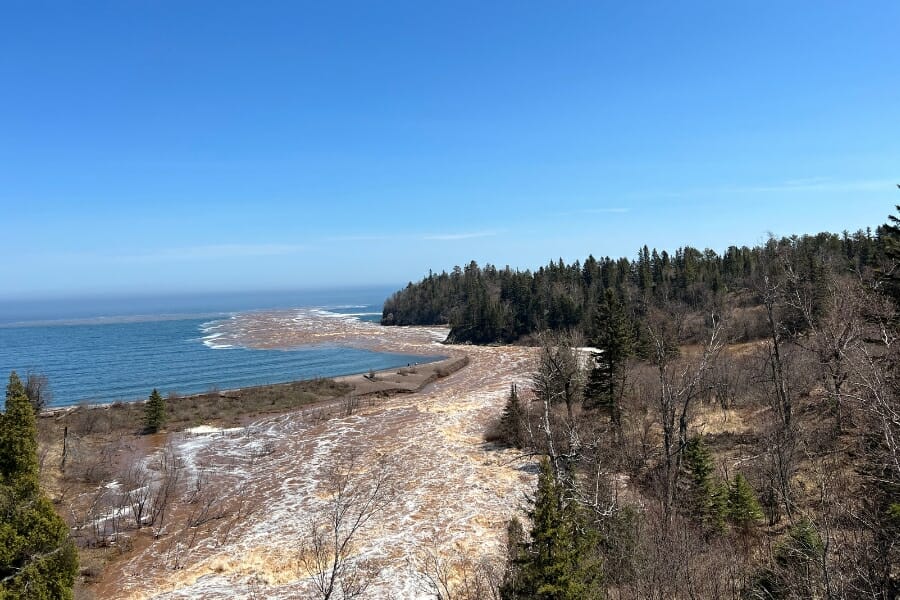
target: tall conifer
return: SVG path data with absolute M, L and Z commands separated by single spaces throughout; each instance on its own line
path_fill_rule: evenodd
M 20 488 L 37 488 L 39 468 L 37 457 L 36 424 L 34 412 L 26 394 L 24 386 L 16 373 L 12 372 L 7 386 L 5 411 L 0 420 L 0 475 L 2 483 Z
M 69 529 L 40 490 L 35 417 L 23 385 L 14 371 L 10 376 L 7 388 L 5 412 L 0 417 L 0 599 L 23 598 L 41 600 L 69 599 L 73 597 L 72 588 L 77 567 L 77 553 L 69 535 Z
M 542 462 L 533 507 L 529 514 L 532 524 L 529 541 L 522 543 L 518 552 L 510 551 L 514 557 L 514 564 L 501 589 L 501 599 L 506 600 L 538 599 L 543 600 L 587 600 L 599 597 L 601 573 L 593 558 L 597 540 L 595 532 L 588 524 L 579 505 L 573 500 L 566 498 L 560 483 L 555 480 L 549 461 L 546 457 Z
M 611 289 L 607 289 L 597 307 L 594 328 L 597 337 L 592 343 L 598 350 L 593 357 L 593 364 L 585 390 L 585 407 L 590 408 L 604 407 L 610 410 L 614 422 L 619 423 L 620 411 L 618 403 L 623 382 L 626 361 L 632 355 L 633 345 L 631 325 L 619 300 Z
M 526 442 L 523 429 L 523 423 L 525 416 L 524 411 L 518 396 L 516 385 L 512 384 L 508 398 L 502 414 L 498 428 L 498 432 L 502 442 L 512 447 L 520 449 L 524 447 Z

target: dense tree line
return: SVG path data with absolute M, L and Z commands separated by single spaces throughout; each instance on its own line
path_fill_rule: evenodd
M 866 276 L 825 269 L 814 286 L 801 270 L 797 253 L 777 251 L 765 260 L 759 330 L 770 334 L 750 344 L 728 345 L 726 324 L 714 316 L 703 324 L 703 343 L 686 349 L 679 323 L 683 307 L 648 314 L 645 324 L 654 349 L 645 359 L 620 352 L 630 333 L 601 337 L 619 358 L 580 349 L 578 334 L 543 333 L 530 397 L 512 391 L 493 439 L 542 457 L 536 492 L 522 522 L 515 518 L 508 527 L 508 567 L 496 591 L 501 599 L 636 598 L 828 599 L 847 598 L 895 599 L 900 593 L 900 404 L 897 399 L 900 313 L 891 296 L 895 272 L 888 264 Z M 596 402 L 610 397 L 610 384 L 594 385 L 594 380 L 612 381 L 610 364 L 620 363 L 622 391 L 614 401 Z
M 450 275 L 431 276 L 394 296 L 385 306 L 385 320 L 401 321 L 413 314 L 452 324 L 451 339 L 484 342 L 530 338 L 539 348 L 530 387 L 512 386 L 505 407 L 485 437 L 539 460 L 538 484 L 523 511 L 509 522 L 506 567 L 499 580 L 483 577 L 493 596 L 502 600 L 600 598 L 718 598 L 765 600 L 863 598 L 890 600 L 900 597 L 900 400 L 900 221 L 893 219 L 876 234 L 833 235 L 772 239 L 758 247 L 718 255 L 680 251 L 664 277 L 652 252 L 641 251 L 638 261 L 587 261 L 592 266 L 555 264 L 531 274 L 471 265 Z M 420 313 L 414 305 L 420 294 L 426 307 Z M 508 325 L 530 322 L 516 334 Z M 444 595 L 469 600 L 486 595 Z
M 756 290 L 768 256 L 776 248 L 789 248 L 797 260 L 795 265 L 810 286 L 817 287 L 825 268 L 841 271 L 863 271 L 880 265 L 891 250 L 885 241 L 891 225 L 887 225 L 875 231 L 837 234 L 828 233 L 773 239 L 754 247 L 730 247 L 722 253 L 685 246 L 672 254 L 643 246 L 634 259 L 589 256 L 584 262 L 565 263 L 560 259 L 533 272 L 477 265 L 474 261 L 451 272 L 433 273 L 395 293 L 384 303 L 382 325 L 417 325 L 450 324 L 449 341 L 460 343 L 513 342 L 545 330 L 561 331 L 577 328 L 590 340 L 596 333 L 597 311 L 613 297 L 623 308 L 638 333 L 642 331 L 638 324 L 653 307 L 675 302 L 694 308 L 724 303 L 737 307 L 758 303 L 758 297 L 747 293 Z

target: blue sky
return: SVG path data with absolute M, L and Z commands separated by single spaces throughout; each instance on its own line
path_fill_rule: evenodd
M 671 250 L 683 244 L 715 248 L 760 242 L 768 232 L 787 234 L 877 226 L 900 199 L 900 41 L 900 2 L 877 2 L 319 2 L 31 2 L 4 2 L 0 31 L 0 279 L 0 297 L 291 288 L 400 283 L 471 260 L 531 269 L 553 258 L 632 255 L 642 243 Z

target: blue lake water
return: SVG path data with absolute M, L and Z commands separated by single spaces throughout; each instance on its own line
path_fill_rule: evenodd
M 302 347 L 284 350 L 264 350 L 240 348 L 211 348 L 203 343 L 204 327 L 210 320 L 230 316 L 225 312 L 207 312 L 209 308 L 224 309 L 210 303 L 187 306 L 177 298 L 167 303 L 159 299 L 158 314 L 147 314 L 146 305 L 135 305 L 130 316 L 127 306 L 103 307 L 103 314 L 79 304 L 75 317 L 61 305 L 58 311 L 44 310 L 37 320 L 21 321 L 21 315 L 3 314 L 6 324 L 0 324 L 0 373 L 5 378 L 13 369 L 23 376 L 30 371 L 46 375 L 49 379 L 54 405 L 61 406 L 84 402 L 106 402 L 146 398 L 154 387 L 162 392 L 197 393 L 213 388 L 226 389 L 316 377 L 327 377 L 397 367 L 412 362 L 427 362 L 424 357 L 331 346 Z M 363 314 L 357 318 L 377 320 L 384 294 L 357 293 L 358 303 L 353 304 L 354 297 L 342 294 L 299 295 L 279 304 L 258 300 L 255 307 L 235 302 L 236 309 L 317 306 L 336 312 Z M 343 304 L 329 304 L 326 300 L 338 300 Z M 200 313 L 184 314 L 199 307 Z

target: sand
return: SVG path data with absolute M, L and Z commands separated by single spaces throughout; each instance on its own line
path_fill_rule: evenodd
M 193 528 L 183 526 L 184 518 L 175 518 L 156 540 L 148 537 L 109 569 L 95 590 L 101 598 L 313 598 L 310 578 L 298 560 L 312 524 L 326 508 L 327 474 L 334 457 L 352 450 L 357 458 L 355 472 L 362 479 L 384 462 L 389 463 L 397 498 L 364 525 L 354 542 L 351 561 L 369 565 L 373 578 L 364 598 L 429 598 L 421 578 L 428 553 L 450 563 L 463 557 L 500 564 L 504 549 L 505 523 L 522 505 L 535 480 L 534 462 L 483 441 L 485 430 L 499 414 L 511 383 L 527 385 L 535 354 L 531 348 L 452 346 L 439 344 L 448 331 L 440 328 L 389 328 L 305 309 L 236 316 L 220 329 L 227 343 L 272 348 L 324 342 L 380 350 L 471 359 L 466 367 L 434 382 L 426 381 L 422 391 L 381 398 L 369 393 L 353 411 L 309 409 L 256 421 L 248 427 L 223 431 L 201 427 L 174 435 L 172 441 L 190 481 L 202 472 L 205 498 L 212 498 L 220 517 Z M 373 382 L 360 375 L 344 378 L 375 393 L 379 380 L 395 387 L 406 380 L 417 390 L 426 371 L 413 366 L 405 373 L 380 373 Z M 203 502 L 189 502 L 190 484 L 179 494 L 180 516 Z

